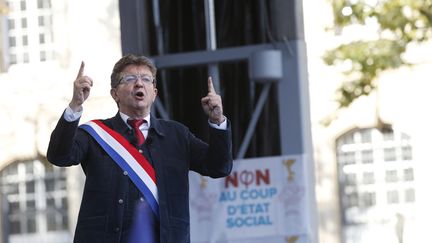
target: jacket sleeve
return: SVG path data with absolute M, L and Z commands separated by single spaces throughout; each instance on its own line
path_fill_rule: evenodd
M 80 163 L 84 157 L 86 153 L 88 145 L 88 139 L 85 133 L 80 129 L 78 127 L 79 120 L 71 122 L 66 121 L 62 115 L 57 124 L 51 135 L 48 147 L 47 154 L 47 158 L 49 162 L 55 165 L 65 167 L 63 166 L 67 166 L 76 165 Z
M 231 130 L 230 122 L 228 120 L 227 128 L 226 130 L 222 130 L 209 127 L 209 143 L 203 145 L 201 140 L 197 141 L 197 138 L 192 135 L 190 139 L 191 159 L 191 169 L 203 175 L 215 178 L 223 177 L 229 175 L 232 169 L 233 164 Z

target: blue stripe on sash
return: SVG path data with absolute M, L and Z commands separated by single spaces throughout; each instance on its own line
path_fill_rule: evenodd
M 159 208 L 158 203 L 149 189 L 145 183 L 129 165 L 127 161 L 118 153 L 106 142 L 102 139 L 98 133 L 94 129 L 94 128 L 86 124 L 79 126 L 89 133 L 102 147 L 108 154 L 123 170 L 127 171 L 130 178 L 134 183 L 143 195 L 147 202 L 151 208 L 157 219 L 159 219 Z

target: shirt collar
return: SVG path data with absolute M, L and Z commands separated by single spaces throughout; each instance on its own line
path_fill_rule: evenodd
M 150 126 L 150 114 L 149 114 L 143 119 L 147 122 L 146 123 L 142 123 L 144 124 L 140 126 L 144 126 L 145 129 L 148 129 Z M 130 129 L 131 128 L 129 124 L 127 122 L 128 118 L 129 119 L 131 118 L 127 115 L 121 112 L 119 112 L 122 119 L 127 125 Z

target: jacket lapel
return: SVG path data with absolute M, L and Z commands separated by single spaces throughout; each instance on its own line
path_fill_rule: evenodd
M 120 134 L 124 137 L 130 142 L 133 143 L 133 142 L 135 138 L 132 131 L 122 119 L 119 112 L 115 115 L 115 116 L 109 119 L 104 122 L 106 125 Z

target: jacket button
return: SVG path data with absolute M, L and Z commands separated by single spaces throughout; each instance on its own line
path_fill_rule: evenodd
M 142 202 L 144 202 L 144 198 L 142 197 L 141 197 L 138 199 Z
M 123 199 L 119 199 L 118 202 L 119 204 L 123 204 L 124 200 L 123 202 Z
M 129 172 L 125 171 L 124 170 L 123 175 L 127 176 L 129 174 L 127 173 Z
M 139 153 L 141 153 L 142 155 L 143 151 L 144 150 L 139 149 L 139 151 L 138 149 Z
M 117 226 L 115 229 L 114 227 L 114 232 L 119 232 L 120 230 L 119 226 L 118 228 Z

